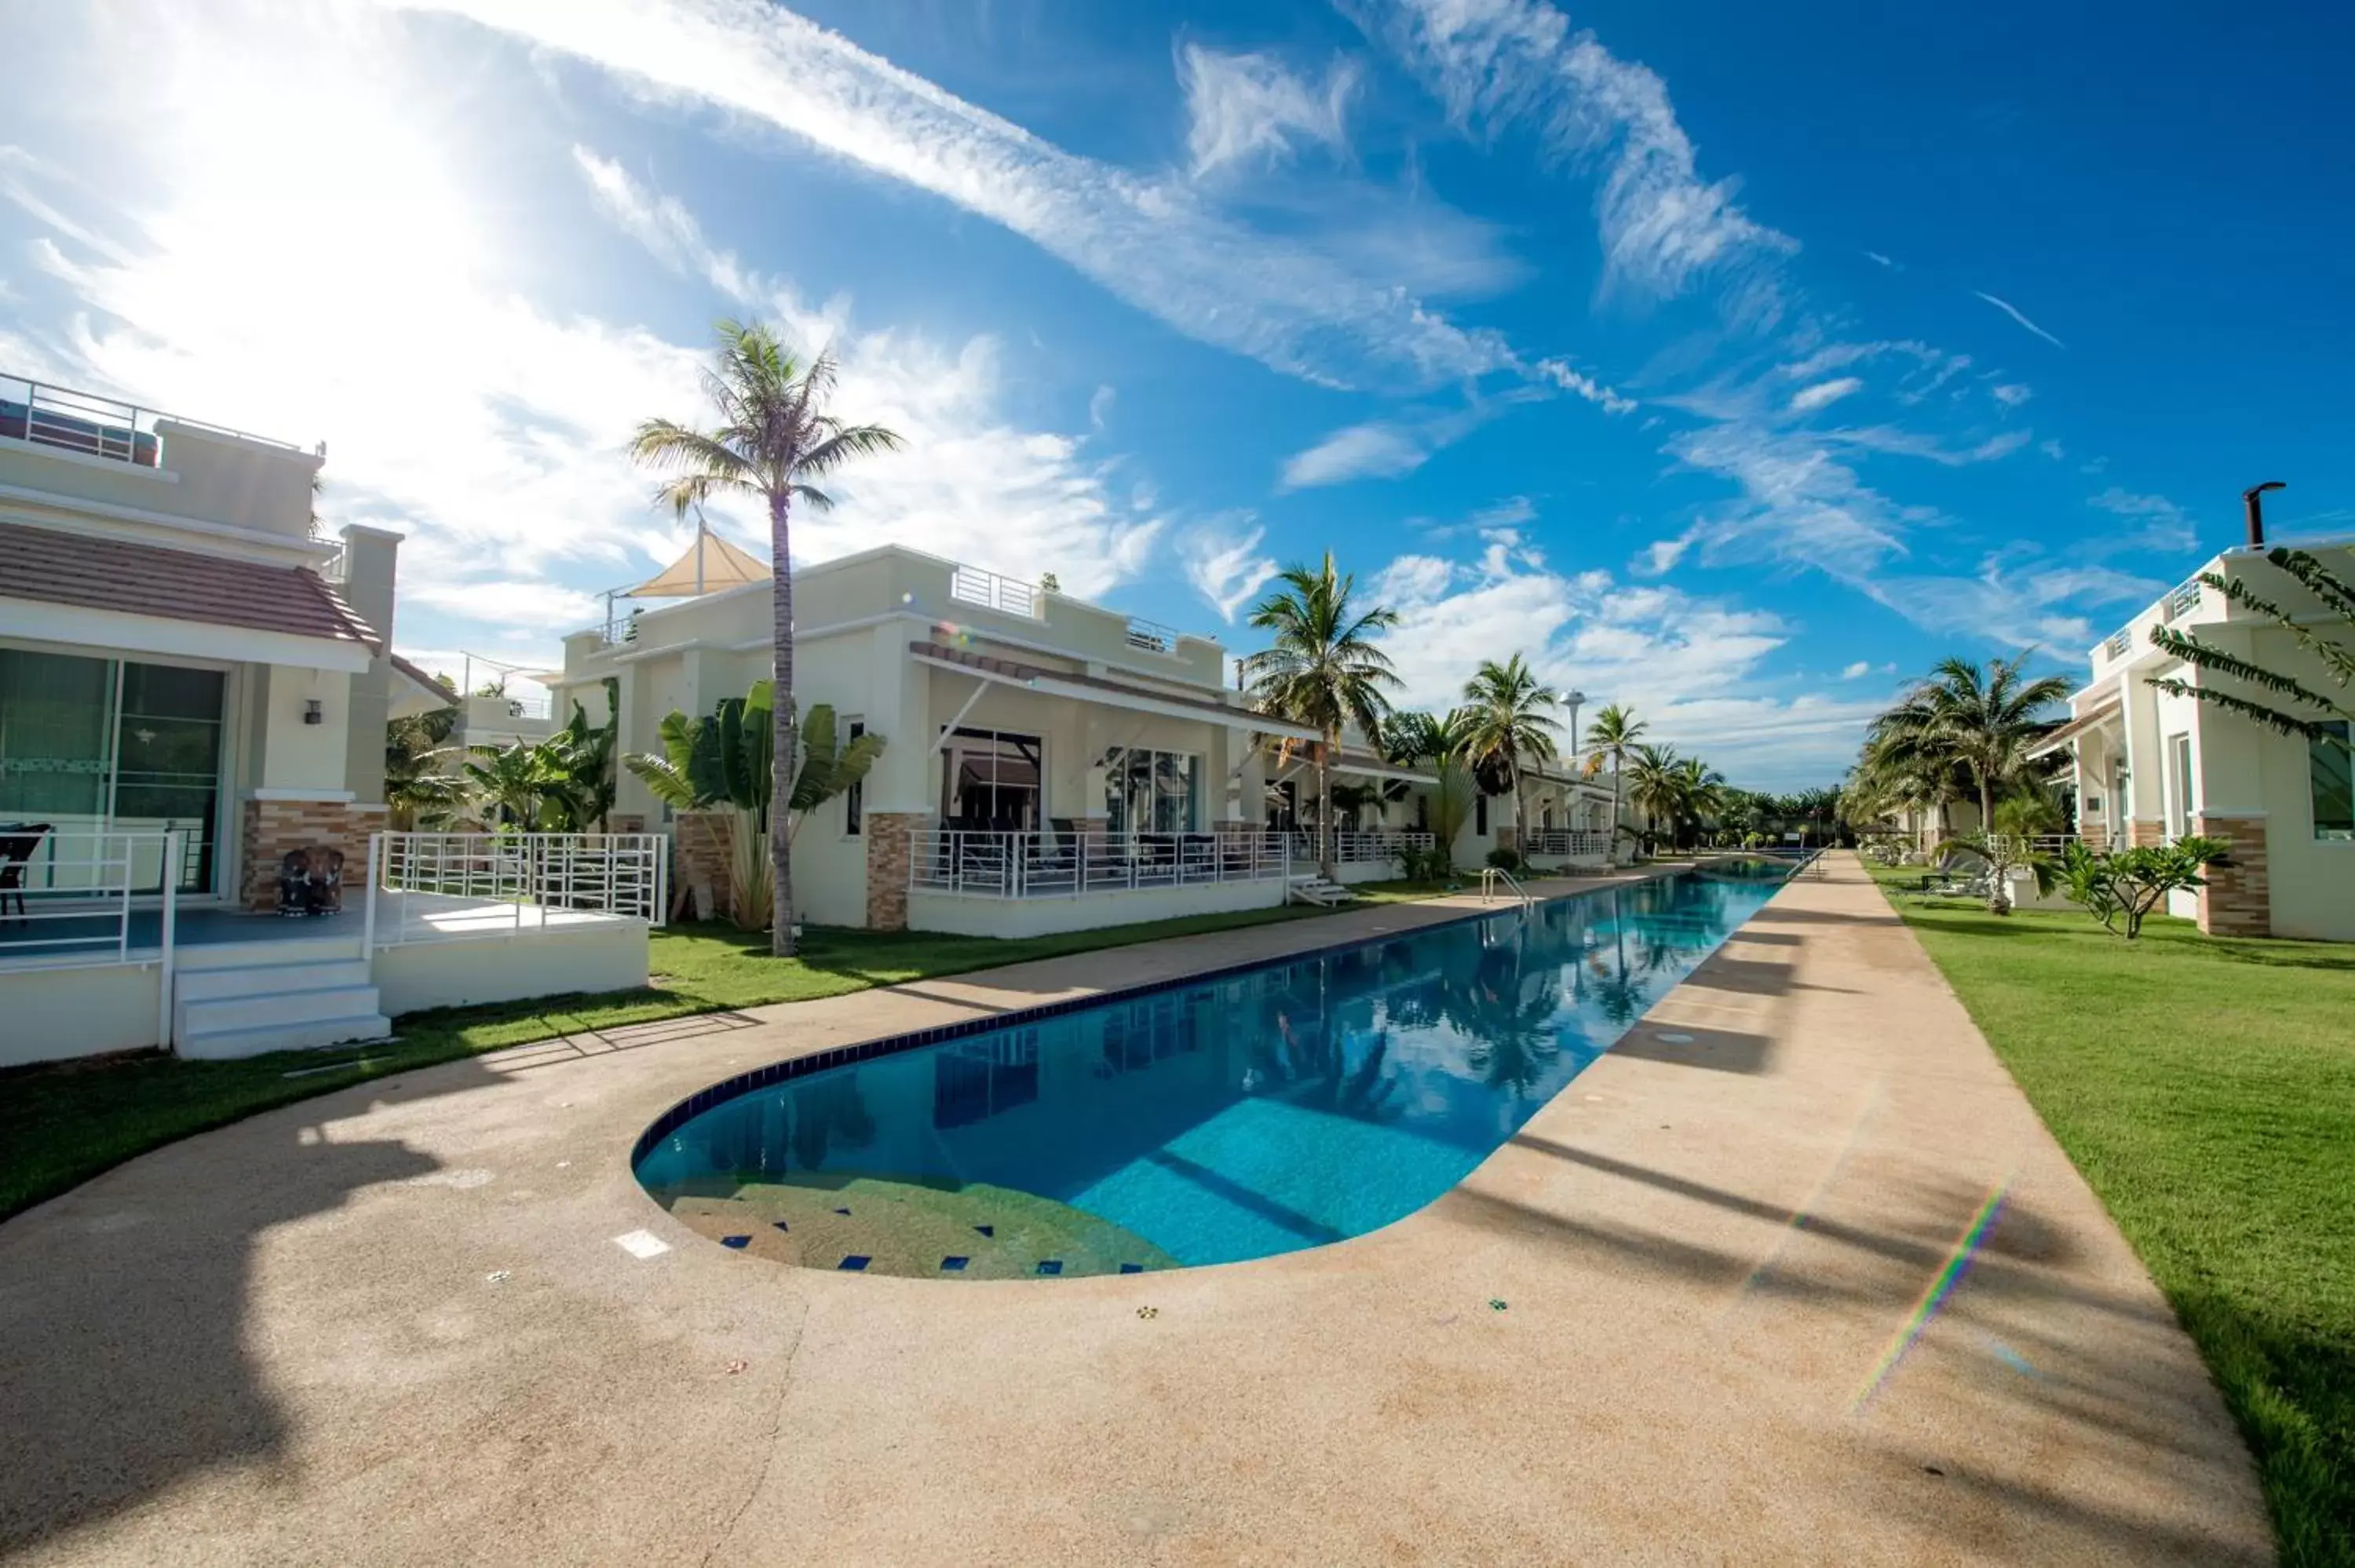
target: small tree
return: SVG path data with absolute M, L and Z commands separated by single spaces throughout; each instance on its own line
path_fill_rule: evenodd
M 2108 855 L 2088 851 L 2081 842 L 2069 844 L 2060 867 L 2060 883 L 2070 900 L 2086 906 L 2107 928 L 2131 941 L 2138 937 L 2144 919 L 2176 891 L 2206 886 L 2202 873 L 2208 865 L 2225 863 L 2226 843 L 2213 839 L 2188 835 L 2169 844 L 2137 847 Z
M 1986 907 L 1991 915 L 2007 916 L 2012 912 L 2010 885 L 2013 871 L 2024 869 L 2030 873 L 2040 895 L 2049 895 L 2056 885 L 2058 868 L 2051 857 L 2033 851 L 2027 837 L 2010 833 L 1976 833 L 1958 835 L 1941 842 L 1935 851 L 1940 856 L 1952 850 L 1973 855 L 1987 864 L 1990 879 Z
M 625 758 L 625 766 L 660 800 L 677 809 L 697 810 L 724 805 L 735 810 L 730 872 L 730 916 L 746 931 L 769 926 L 774 900 L 770 844 L 773 683 L 754 681 L 745 698 L 724 699 L 711 716 L 694 719 L 674 710 L 659 725 L 664 754 L 638 753 Z M 828 704 L 811 705 L 799 729 L 799 761 L 785 818 L 788 843 L 814 809 L 863 779 L 886 745 L 884 736 L 870 733 L 839 745 L 835 713 Z

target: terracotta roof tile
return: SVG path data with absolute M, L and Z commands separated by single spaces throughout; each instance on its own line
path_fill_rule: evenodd
M 0 524 L 0 597 L 212 624 L 262 630 L 378 647 L 380 638 L 321 577 L 307 568 L 282 567 L 47 528 Z

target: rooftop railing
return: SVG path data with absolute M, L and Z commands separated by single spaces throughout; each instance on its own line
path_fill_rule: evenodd
M 2162 618 L 2169 623 L 2200 608 L 2202 595 L 2202 585 L 2195 578 L 2180 585 L 2169 592 L 2162 603 Z
M 958 564 L 952 574 L 951 599 L 1027 619 L 1039 619 L 1041 592 L 1032 585 L 976 567 Z
M 1137 617 L 1130 617 L 1126 627 L 1125 640 L 1129 647 L 1137 651 L 1174 656 L 1179 633 L 1175 628 Z
M 26 377 L 0 375 L 0 435 L 91 457 L 146 468 L 161 467 L 163 440 L 155 427 L 160 419 L 297 453 L 303 450 L 293 443 L 163 412 L 97 395 L 42 383 Z

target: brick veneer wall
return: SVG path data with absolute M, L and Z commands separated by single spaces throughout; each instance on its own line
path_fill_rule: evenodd
M 2158 820 L 2134 819 L 2128 822 L 2128 847 L 2158 847 L 2166 842 L 2166 823 Z
M 325 844 L 341 850 L 345 857 L 345 887 L 347 894 L 364 885 L 369 835 L 388 829 L 388 807 L 318 800 L 248 800 L 244 802 L 241 816 L 242 885 L 240 895 L 244 906 L 256 910 L 275 909 L 279 896 L 277 878 L 284 854 Z
M 729 895 L 730 862 L 733 851 L 734 812 L 728 810 L 688 810 L 677 812 L 673 821 L 674 887 L 693 892 L 698 919 L 732 918 L 732 906 Z
M 2200 814 L 2192 820 L 2193 833 L 2226 842 L 2231 865 L 2211 865 L 2203 874 L 2208 885 L 2198 893 L 2198 925 L 2204 934 L 2264 937 L 2271 935 L 2266 822 L 2262 817 L 2233 817 Z
M 931 819 L 928 813 L 868 813 L 864 817 L 862 826 L 867 848 L 866 926 L 873 930 L 905 930 L 907 927 L 911 831 L 930 826 Z

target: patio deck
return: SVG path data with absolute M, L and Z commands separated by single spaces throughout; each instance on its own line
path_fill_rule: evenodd
M 629 917 L 599 911 L 570 910 L 439 894 L 408 894 L 378 891 L 377 939 L 379 946 L 446 939 L 517 930 L 524 932 L 613 923 Z M 352 945 L 355 950 L 365 931 L 365 916 L 355 898 L 338 914 L 295 917 L 210 906 L 178 910 L 175 918 L 175 941 L 181 948 L 300 941 Z M 47 917 L 35 921 L 0 920 L 0 970 L 32 955 L 11 951 L 11 941 L 37 937 L 45 955 L 110 959 L 116 951 L 123 920 L 113 912 L 97 912 L 85 916 Z M 133 909 L 129 918 L 128 950 L 132 961 L 151 961 L 160 951 L 162 917 L 158 909 Z
M 1849 857 L 1823 879 L 1796 882 L 1455 1191 L 1395 1226 L 1331 1246 L 1236 1266 L 1073 1280 L 954 1283 L 793 1270 L 709 1244 L 653 1205 L 625 1163 L 637 1131 L 678 1097 L 753 1064 L 954 1019 L 1401 929 L 1462 913 L 1461 901 L 1388 907 L 1036 963 L 950 980 L 527 1047 L 330 1095 L 156 1151 L 0 1228 L 0 1547 L 27 1563 L 321 1562 L 1300 1563 L 1838 1562 L 2265 1563 L 2272 1544 L 2251 1466 L 2195 1354 L 2145 1273 L 1915 943 Z

